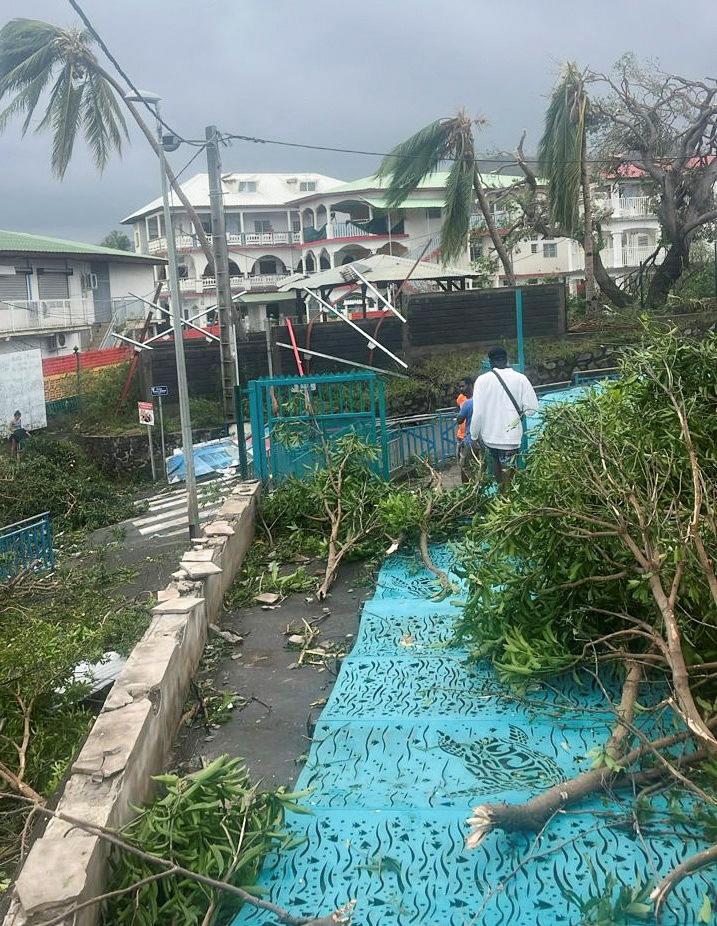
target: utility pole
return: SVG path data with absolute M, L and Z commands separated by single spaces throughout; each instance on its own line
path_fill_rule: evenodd
M 140 91 L 138 95 L 127 94 L 125 99 L 134 102 L 145 102 L 154 107 L 157 124 L 156 129 L 159 142 L 159 153 L 165 239 L 167 243 L 168 269 L 171 316 L 174 340 L 182 440 L 182 448 L 185 466 L 185 482 L 187 494 L 187 508 L 189 539 L 199 536 L 199 518 L 197 492 L 193 453 L 193 443 L 181 315 L 181 300 L 175 239 L 170 206 L 167 166 L 159 107 L 160 97 L 152 93 Z
M 181 321 L 181 300 L 175 239 L 170 207 L 165 155 L 162 146 L 162 127 L 159 121 L 159 107 L 157 101 L 156 106 L 158 121 L 157 129 L 160 143 L 160 161 L 165 234 L 167 245 L 170 300 L 176 364 L 183 453 L 184 457 L 189 533 L 190 540 L 199 536 L 199 518 L 196 481 L 193 454 L 193 445 L 183 338 L 183 331 Z
M 240 309 L 235 311 L 231 293 L 225 214 L 222 187 L 218 128 L 209 125 L 205 130 L 214 266 L 214 272 L 217 290 L 217 306 L 220 330 L 220 359 L 222 394 L 224 412 L 229 425 L 236 424 L 241 477 L 247 479 L 246 443 L 243 420 L 235 421 L 235 387 L 244 388 L 245 378 L 237 341 L 244 341 L 246 337 Z M 241 418 L 241 402 L 237 402 L 236 407 Z
M 212 243 L 214 258 L 214 272 L 217 290 L 217 306 L 220 330 L 220 344 L 222 395 L 224 411 L 228 421 L 232 424 L 234 419 L 233 402 L 234 387 L 236 383 L 235 366 L 233 362 L 231 330 L 233 310 L 231 291 L 225 217 L 221 181 L 221 165 L 218 140 L 218 131 L 216 126 L 208 126 L 205 130 L 211 221 Z

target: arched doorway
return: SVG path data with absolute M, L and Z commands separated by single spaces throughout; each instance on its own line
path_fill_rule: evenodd
M 331 269 L 331 261 L 328 253 L 326 249 L 322 249 L 319 255 L 319 270 L 326 270 Z
M 348 263 L 371 256 L 372 252 L 358 244 L 351 244 L 343 247 L 334 254 L 334 266 L 342 266 Z
M 304 265 L 307 273 L 314 273 L 316 270 L 316 261 L 313 253 L 310 251 L 305 254 Z
M 254 262 L 250 274 L 251 277 L 262 276 L 273 276 L 286 274 L 287 270 L 285 265 L 281 259 L 273 255 L 264 255 Z

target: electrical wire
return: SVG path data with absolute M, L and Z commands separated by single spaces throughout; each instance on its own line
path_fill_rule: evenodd
M 265 144 L 277 146 L 336 153 L 342 153 L 385 158 L 390 157 L 399 160 L 406 160 L 423 159 L 423 155 L 397 155 L 392 152 L 358 149 L 334 146 L 304 143 L 232 133 L 220 133 L 220 138 L 226 143 L 235 140 L 258 144 Z M 516 157 L 509 158 L 485 156 L 481 158 L 475 158 L 475 163 L 480 164 L 485 162 L 493 164 L 513 164 L 518 166 L 518 161 Z M 616 157 L 606 157 L 604 158 L 587 158 L 586 163 L 603 164 L 613 164 L 620 159 Z M 682 160 L 679 158 L 663 158 L 661 164 Z M 440 161 L 449 162 L 461 160 L 461 158 L 445 157 Z M 525 158 L 528 163 L 537 164 L 537 158 Z M 576 162 L 566 161 L 571 164 Z
M 138 98 L 140 103 L 151 113 L 168 132 L 178 138 L 182 143 L 190 145 L 205 145 L 205 141 L 197 141 L 186 139 L 167 123 L 161 117 L 151 103 L 144 99 L 142 94 L 111 52 L 107 45 L 82 8 L 77 0 L 67 0 L 71 6 L 79 16 L 89 31 L 98 43 L 109 60 L 127 84 Z

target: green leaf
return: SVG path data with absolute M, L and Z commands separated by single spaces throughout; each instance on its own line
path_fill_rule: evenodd
M 713 920 L 713 910 L 712 903 L 709 896 L 705 893 L 702 900 L 702 904 L 698 913 L 697 921 L 702 924 L 710 924 Z

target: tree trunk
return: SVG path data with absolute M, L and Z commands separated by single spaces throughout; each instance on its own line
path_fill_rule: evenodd
M 506 280 L 509 286 L 515 286 L 515 276 L 511 260 L 507 250 L 497 230 L 480 177 L 477 166 L 474 170 L 474 190 L 490 236 L 495 250 L 504 269 Z
M 97 72 L 111 85 L 130 111 L 137 124 L 159 159 L 164 165 L 168 182 L 182 204 L 195 229 L 198 240 L 210 267 L 214 268 L 214 259 L 213 250 L 196 211 L 183 191 L 167 160 L 153 131 L 147 126 L 134 103 L 126 99 L 121 85 L 105 70 L 100 65 L 95 65 Z
M 595 318 L 599 312 L 599 303 L 596 290 L 595 279 L 593 222 L 592 206 L 586 156 L 586 130 L 583 122 L 581 152 L 581 164 L 580 164 L 584 219 L 584 231 L 583 244 L 585 264 L 585 280 L 586 314 L 587 318 Z
M 685 267 L 685 252 L 681 243 L 672 243 L 662 264 L 658 265 L 650 283 L 647 296 L 648 307 L 651 308 L 664 305 L 672 288 L 682 274 Z
M 625 308 L 632 304 L 632 299 L 629 294 L 620 288 L 604 267 L 599 251 L 594 251 L 594 268 L 595 280 L 603 295 L 614 305 L 619 308 Z

